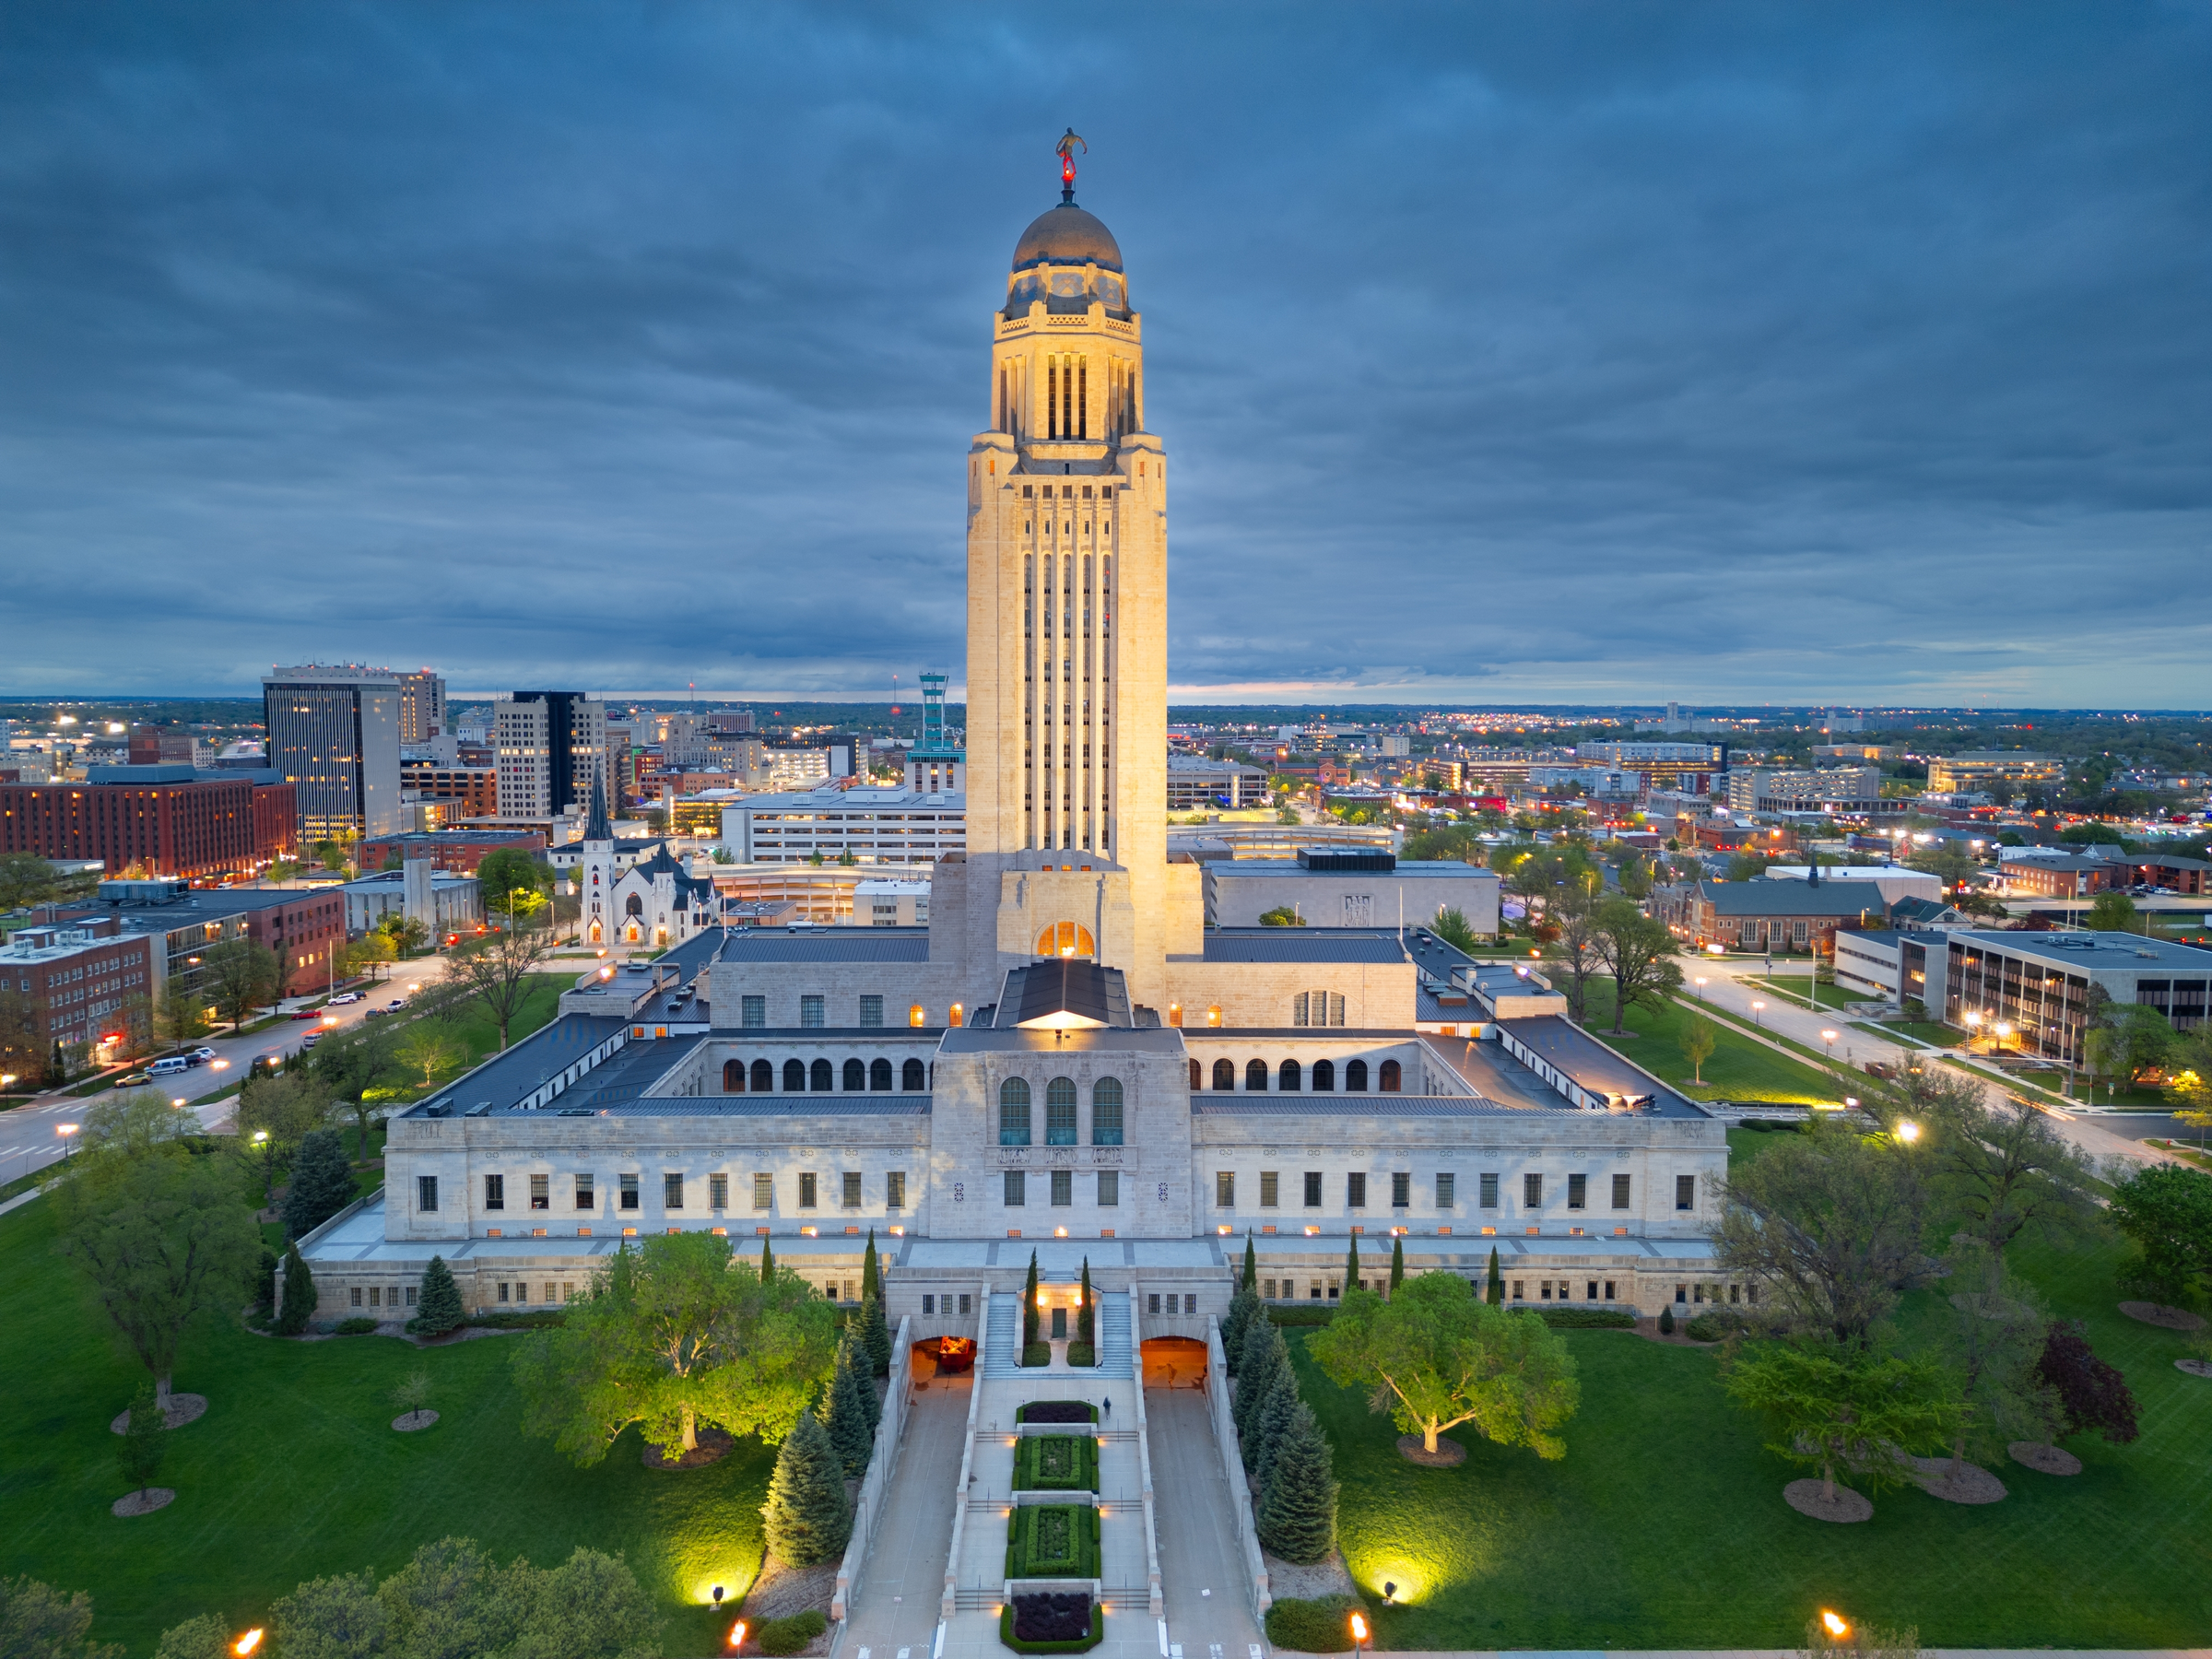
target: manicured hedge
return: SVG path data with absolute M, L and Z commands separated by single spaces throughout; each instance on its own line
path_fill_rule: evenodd
M 1624 1311 L 1570 1307 L 1547 1307 L 1535 1310 L 1547 1324 L 1555 1328 L 1634 1328 L 1637 1322 L 1635 1314 Z
M 1048 1654 L 1087 1652 L 1103 1641 L 1105 1615 L 1101 1607 L 1089 1604 L 1089 1598 L 1080 1593 L 1057 1593 L 1030 1596 L 1016 1596 L 1001 1614 L 1000 1639 L 1003 1644 L 1018 1653 Z M 1058 1603 L 1065 1600 L 1078 1601 L 1087 1605 L 1089 1622 L 1089 1635 L 1067 1640 L 1036 1640 L 1017 1636 L 1018 1608 L 1028 1603 L 1048 1602 Z
M 827 1629 L 827 1618 L 819 1609 L 807 1609 L 786 1618 L 765 1620 L 755 1633 L 761 1653 L 779 1657 L 798 1654 Z
M 1051 1347 L 1049 1342 L 1040 1341 L 1026 1345 L 1022 1351 L 1019 1362 L 1022 1367 L 1045 1367 L 1051 1364 Z
M 1682 1329 L 1691 1339 L 1703 1342 L 1718 1342 L 1732 1335 L 1755 1329 L 1755 1321 L 1744 1311 L 1734 1308 L 1713 1308 L 1701 1312 L 1689 1319 Z
M 1018 1423 L 1037 1424 L 1056 1423 L 1098 1423 L 1100 1417 L 1099 1406 L 1086 1401 L 1071 1400 L 1031 1401 L 1017 1407 L 1015 1420 Z
M 1067 1349 L 1067 1362 L 1070 1367 L 1093 1367 L 1098 1363 L 1094 1345 L 1071 1340 Z
M 1098 1578 L 1101 1571 L 1098 1511 L 1091 1505 L 1017 1505 L 1009 1521 L 1005 1575 L 1009 1578 Z M 1042 1542 L 1056 1534 L 1053 1544 Z M 1041 1553 L 1053 1547 L 1054 1554 Z
M 1098 1454 L 1096 1439 L 1089 1436 L 1043 1436 L 1024 1438 L 1017 1443 L 1012 1489 L 1097 1491 Z
M 335 1335 L 343 1336 L 368 1334 L 372 1334 L 377 1328 L 379 1321 L 364 1316 L 354 1316 L 340 1321 L 334 1328 Z
M 1347 1625 L 1351 1612 L 1365 1610 L 1362 1603 L 1351 1595 L 1338 1594 L 1309 1600 L 1291 1598 L 1275 1600 L 1265 1615 L 1265 1627 L 1269 1640 L 1279 1647 L 1316 1653 L 1347 1653 L 1355 1647 Z

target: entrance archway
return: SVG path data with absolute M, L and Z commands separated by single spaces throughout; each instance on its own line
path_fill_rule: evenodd
M 1167 1336 L 1147 1338 L 1140 1345 L 1144 1387 L 1203 1389 L 1207 1367 L 1207 1352 L 1206 1345 L 1193 1338 Z

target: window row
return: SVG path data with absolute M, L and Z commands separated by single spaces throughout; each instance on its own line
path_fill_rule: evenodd
M 934 1317 L 939 1313 L 938 1303 L 942 1300 L 944 1315 L 950 1318 L 955 1312 L 955 1294 L 947 1292 L 941 1296 L 926 1293 L 922 1298 L 924 1317 Z M 963 1293 L 957 1296 L 957 1313 L 965 1316 L 972 1313 L 972 1294 Z
M 1572 1212 L 1591 1208 L 1590 1176 L 1575 1172 L 1565 1177 L 1565 1207 Z M 1357 1171 L 1344 1175 L 1343 1202 L 1347 1208 L 1365 1208 L 1369 1202 L 1369 1172 Z M 1431 1177 L 1434 1206 L 1443 1211 L 1456 1206 L 1456 1173 L 1440 1171 Z M 1521 1206 L 1528 1212 L 1543 1208 L 1547 1176 L 1528 1172 L 1522 1177 Z M 1279 1207 L 1281 1178 L 1279 1171 L 1258 1171 L 1258 1208 Z M 1320 1208 L 1324 1205 L 1324 1171 L 1303 1171 L 1301 1177 L 1302 1207 Z M 1618 1172 L 1609 1177 L 1610 1208 L 1619 1212 L 1632 1208 L 1632 1176 Z M 1224 1209 L 1237 1208 L 1237 1174 L 1223 1170 L 1216 1172 L 1215 1207 Z M 1390 1206 L 1400 1209 L 1411 1206 L 1413 1176 L 1408 1171 L 1390 1172 Z M 1478 1208 L 1500 1208 L 1500 1175 L 1484 1171 L 1477 1176 Z M 1679 1212 L 1696 1208 L 1696 1176 L 1681 1175 L 1675 1179 L 1675 1207 Z
M 1182 1293 L 1179 1306 L 1177 1293 L 1147 1293 L 1147 1312 L 1150 1315 L 1161 1315 L 1164 1294 L 1166 1316 L 1174 1316 L 1179 1312 L 1185 1316 L 1195 1316 L 1197 1312 L 1197 1297 L 1195 1293 Z
M 663 1174 L 662 1208 L 670 1211 L 683 1210 L 700 1184 L 679 1172 Z M 860 1208 L 865 1205 L 864 1177 L 861 1171 L 842 1171 L 834 1176 L 840 1208 Z M 572 1206 L 576 1212 L 594 1212 L 598 1204 L 596 1175 L 578 1173 L 571 1177 Z M 628 1172 L 617 1176 L 617 1208 L 622 1211 L 638 1211 L 641 1206 L 641 1175 Z M 501 1213 L 506 1209 L 508 1178 L 503 1174 L 485 1174 L 483 1180 L 483 1209 Z M 757 1172 L 750 1177 L 751 1207 L 758 1212 L 774 1209 L 775 1176 Z M 729 1175 L 718 1173 L 704 1178 L 706 1207 L 716 1212 L 729 1208 Z M 550 1175 L 534 1174 L 527 1176 L 528 1207 L 535 1212 L 551 1209 Z M 815 1172 L 801 1172 L 796 1176 L 799 1209 L 818 1208 L 822 1177 Z M 894 1171 L 884 1174 L 886 1208 L 904 1209 L 906 1172 Z M 418 1207 L 436 1209 L 436 1177 L 421 1177 L 418 1184 L 427 1189 L 427 1200 Z
M 879 994 L 867 994 L 857 996 L 854 1024 L 858 1029 L 879 1029 L 885 1027 L 885 998 Z M 829 1025 L 826 995 L 804 993 L 799 999 L 799 1026 L 803 1029 L 826 1029 Z M 748 994 L 740 995 L 740 1027 L 747 1030 L 763 1030 L 768 1026 L 765 994 Z M 907 1024 L 912 1028 L 921 1028 L 927 1022 L 924 1006 L 917 1003 L 907 1007 Z M 957 1004 L 950 1023 L 960 1024 Z
M 1045 1087 L 1044 1146 L 1078 1146 L 1078 1088 L 1073 1078 L 1054 1077 Z M 1031 1086 L 1026 1078 L 1009 1077 L 1003 1081 L 999 1093 L 999 1146 L 1026 1147 L 1032 1145 L 1033 1108 Z M 1124 1088 L 1117 1077 L 1100 1077 L 1092 1086 L 1089 1145 L 1113 1147 L 1124 1145 Z
M 1057 1170 L 1042 1172 L 1049 1178 L 1046 1184 L 1047 1201 L 1051 1206 L 1070 1206 L 1074 1204 L 1073 1189 L 1075 1171 Z M 1029 1171 L 1013 1170 L 1002 1171 L 1002 1193 L 1004 1204 L 1010 1208 L 1027 1206 Z M 1096 1205 L 1106 1207 L 1118 1206 L 1121 1178 L 1120 1171 L 1096 1171 Z
M 1545 1278 L 1535 1281 L 1537 1288 L 1535 1300 L 1566 1302 L 1580 1301 L 1610 1303 L 1618 1300 L 1618 1280 Z M 1336 1279 L 1284 1277 L 1261 1279 L 1261 1300 L 1268 1301 L 1340 1301 L 1342 1287 Z M 1509 1302 L 1530 1301 L 1527 1279 L 1515 1278 L 1507 1282 Z M 1359 1279 L 1358 1288 L 1386 1295 L 1388 1282 L 1385 1276 Z M 1480 1276 L 1468 1276 L 1478 1295 L 1486 1288 Z
M 909 1057 L 896 1067 L 888 1057 L 879 1057 L 868 1062 L 853 1056 L 843 1061 L 841 1068 L 827 1058 L 817 1058 L 810 1064 L 797 1058 L 787 1059 L 781 1067 L 782 1093 L 830 1092 L 841 1087 L 844 1092 L 892 1091 L 895 1088 L 909 1094 L 927 1091 L 928 1071 L 921 1059 Z M 721 1084 L 724 1093 L 777 1093 L 778 1073 L 775 1064 L 762 1057 L 748 1063 L 735 1057 L 724 1063 Z
M 1307 1087 L 1307 1069 L 1298 1060 L 1287 1059 L 1273 1073 L 1277 1092 L 1300 1092 Z M 1365 1059 L 1352 1059 L 1343 1065 L 1343 1086 L 1346 1092 L 1361 1093 L 1370 1090 L 1371 1070 Z M 1337 1089 L 1338 1073 L 1335 1062 L 1323 1058 L 1311 1066 L 1311 1089 L 1314 1092 L 1334 1092 Z M 1401 1092 L 1404 1071 L 1398 1060 L 1383 1060 L 1374 1073 L 1375 1086 L 1381 1092 Z M 1254 1058 L 1243 1067 L 1243 1088 L 1248 1091 L 1266 1091 L 1270 1086 L 1270 1068 L 1265 1060 Z M 1217 1090 L 1233 1090 L 1238 1085 L 1238 1069 L 1234 1062 L 1224 1057 L 1212 1063 L 1210 1086 Z M 1190 1088 L 1194 1091 L 1204 1087 L 1206 1075 L 1201 1061 L 1190 1061 Z

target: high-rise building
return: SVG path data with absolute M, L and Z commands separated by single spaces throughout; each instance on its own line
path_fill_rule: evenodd
M 547 818 L 587 807 L 594 782 L 606 785 L 611 780 L 606 704 L 579 692 L 524 690 L 495 704 L 493 738 L 500 818 L 519 819 Z
M 400 712 L 400 737 L 402 744 L 421 745 L 446 730 L 446 688 L 443 677 L 427 668 L 397 677 L 401 694 Z
M 300 841 L 305 844 L 353 836 L 383 835 L 397 830 L 400 804 L 400 680 L 392 670 L 354 665 L 308 665 L 276 667 L 264 677 L 267 764 L 295 786 Z

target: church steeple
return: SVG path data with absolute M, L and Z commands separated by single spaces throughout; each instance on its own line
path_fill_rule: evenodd
M 590 799 L 589 812 L 582 838 L 585 843 L 611 842 L 614 839 L 607 817 L 604 787 L 600 780 L 594 776 Z

